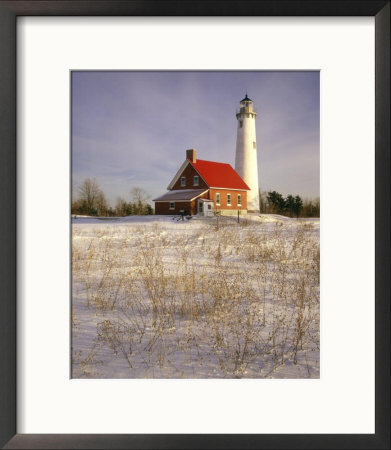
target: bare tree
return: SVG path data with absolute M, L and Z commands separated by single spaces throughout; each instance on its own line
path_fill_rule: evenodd
M 266 195 L 264 192 L 263 193 L 259 187 L 259 205 L 260 213 L 266 213 L 267 211 L 267 202 Z
M 127 203 L 123 198 L 119 197 L 117 200 L 115 208 L 116 214 L 120 216 L 126 216 L 127 214 Z
M 150 197 L 144 189 L 137 187 L 135 187 L 131 189 L 131 197 L 133 202 L 136 203 L 146 203 L 147 201 Z
M 131 196 L 134 206 L 136 215 L 137 214 L 144 214 L 147 206 L 147 202 L 150 196 L 147 193 L 144 189 L 138 187 L 134 187 L 131 191 Z
M 100 187 L 95 179 L 86 178 L 83 182 L 78 188 L 79 201 L 84 212 L 88 214 L 94 215 L 98 214 L 105 215 L 107 210 L 107 202 L 104 194 Z

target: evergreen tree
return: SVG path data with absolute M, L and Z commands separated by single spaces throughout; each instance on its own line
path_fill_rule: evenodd
M 291 215 L 295 214 L 295 198 L 290 194 L 289 194 L 286 199 L 285 202 L 286 211 Z
M 272 206 L 274 211 L 279 213 L 283 213 L 285 209 L 285 200 L 281 194 L 275 191 L 273 191 L 268 193 L 267 197 L 268 203 Z
M 126 215 L 131 215 L 135 214 L 134 209 L 133 203 L 132 202 L 128 202 L 126 208 Z
M 302 209 L 303 207 L 303 202 L 300 196 L 297 195 L 294 200 L 294 212 L 296 215 L 296 217 L 299 217 Z

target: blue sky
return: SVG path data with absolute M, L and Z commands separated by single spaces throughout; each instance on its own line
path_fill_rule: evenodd
M 259 180 L 262 191 L 277 190 L 284 195 L 291 194 L 311 198 L 319 196 L 319 72 L 254 71 L 194 72 L 72 72 L 72 169 L 73 187 L 77 187 L 85 177 L 95 178 L 113 206 L 118 197 L 129 198 L 132 187 L 142 187 L 152 198 L 163 193 L 185 158 L 185 149 L 197 148 L 197 158 L 229 163 L 234 167 L 237 122 L 235 112 L 246 92 L 253 101 L 258 114 L 256 122 Z

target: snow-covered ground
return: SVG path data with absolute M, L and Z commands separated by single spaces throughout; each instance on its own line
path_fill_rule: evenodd
M 167 216 L 132 216 L 124 218 L 107 218 L 72 217 L 73 245 L 72 357 L 73 377 L 108 378 L 319 378 L 319 219 L 293 219 L 276 215 L 248 215 L 241 217 L 239 225 L 235 217 L 201 218 L 179 221 Z

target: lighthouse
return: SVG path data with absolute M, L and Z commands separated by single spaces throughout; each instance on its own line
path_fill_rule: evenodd
M 247 207 L 249 212 L 259 212 L 259 195 L 258 176 L 257 153 L 256 133 L 255 126 L 255 121 L 257 114 L 253 108 L 253 102 L 250 98 L 246 95 L 240 102 L 240 106 L 236 113 L 237 123 L 237 140 L 236 147 L 235 170 L 250 188 L 247 197 Z

